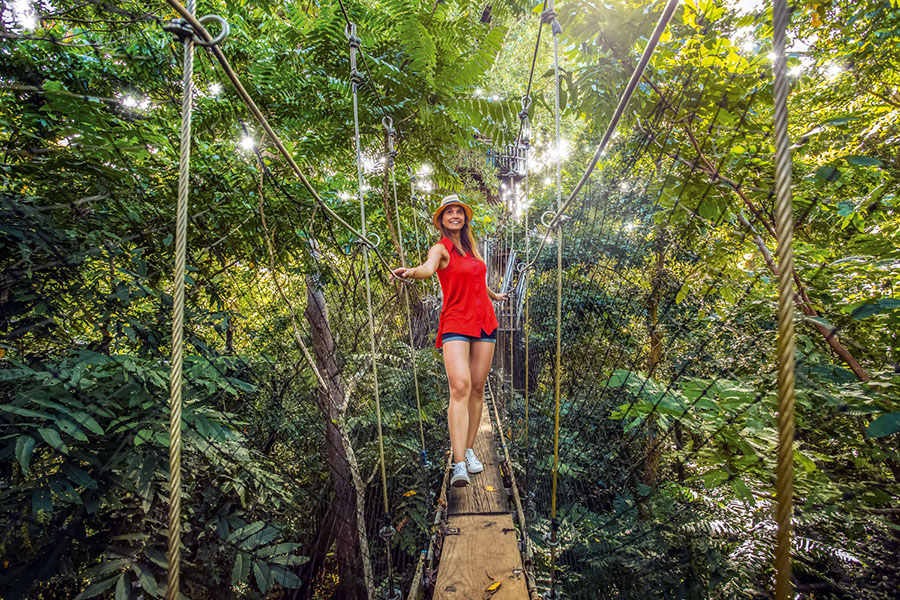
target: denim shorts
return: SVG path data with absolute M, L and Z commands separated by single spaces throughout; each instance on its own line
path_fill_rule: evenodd
M 449 332 L 442 333 L 441 344 L 450 341 L 485 342 L 496 343 L 497 334 L 496 329 L 492 332 L 488 333 L 482 328 L 480 336 L 472 336 L 459 333 Z

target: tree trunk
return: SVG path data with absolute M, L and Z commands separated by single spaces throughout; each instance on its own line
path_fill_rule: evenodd
M 326 387 L 317 386 L 317 403 L 325 425 L 325 453 L 334 491 L 332 510 L 334 521 L 335 558 L 338 564 L 339 577 L 338 598 L 374 600 L 374 585 L 367 541 L 365 534 L 364 485 L 359 475 L 358 467 L 344 422 L 344 413 L 348 404 L 335 355 L 335 345 L 327 313 L 325 297 L 313 275 L 306 278 L 307 292 L 307 305 L 305 313 L 311 329 L 313 348 L 318 369 L 326 383 Z

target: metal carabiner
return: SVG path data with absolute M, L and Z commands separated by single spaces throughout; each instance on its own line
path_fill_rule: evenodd
M 208 42 L 199 37 L 195 32 L 193 35 L 193 41 L 198 45 L 206 47 L 215 46 L 220 44 L 227 38 L 230 33 L 230 27 L 227 21 L 219 15 L 211 14 L 198 18 L 199 23 L 206 28 L 206 23 L 211 22 L 218 23 L 221 29 L 219 33 Z
M 360 241 L 368 246 L 372 249 L 376 249 L 380 245 L 381 241 L 380 237 L 377 233 L 373 232 L 368 234 L 368 238 Z M 370 239 L 374 237 L 376 241 L 374 242 Z
M 552 221 L 556 217 L 556 213 L 551 211 L 547 211 L 542 214 L 541 218 L 541 222 L 544 226 L 548 228 L 548 229 L 553 227 Z M 550 218 L 550 222 L 547 221 L 548 215 Z

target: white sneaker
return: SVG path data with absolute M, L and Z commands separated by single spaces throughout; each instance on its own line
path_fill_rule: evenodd
M 453 471 L 450 482 L 451 486 L 456 487 L 462 487 L 467 486 L 470 482 L 467 471 L 466 462 L 459 462 L 454 464 Z
M 474 450 L 468 447 L 465 452 L 465 461 L 468 473 L 479 473 L 483 471 L 483 465 L 477 458 L 474 453 Z

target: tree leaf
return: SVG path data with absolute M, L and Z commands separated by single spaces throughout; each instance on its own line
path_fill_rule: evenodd
M 249 554 L 242 552 L 238 552 L 236 556 L 235 563 L 232 570 L 231 580 L 231 584 L 234 585 L 240 582 L 246 581 L 249 576 L 251 562 Z
M 849 155 L 842 158 L 852 165 L 859 166 L 872 166 L 881 167 L 882 163 L 880 160 L 869 157 L 863 156 L 853 155 Z
M 158 586 L 154 575 L 148 566 L 136 560 L 132 565 L 132 568 L 136 574 L 144 590 L 154 596 L 158 596 Z
M 76 596 L 74 600 L 84 600 L 98 596 L 116 584 L 120 576 L 118 573 L 107 579 L 92 583 Z
M 283 554 L 287 554 L 300 547 L 300 544 L 294 543 L 281 543 L 278 544 L 261 548 L 255 551 L 255 555 L 259 557 L 265 557 Z
M 877 300 L 867 302 L 856 307 L 851 313 L 851 318 L 859 320 L 864 319 L 877 314 L 891 312 L 900 308 L 900 299 L 896 298 L 882 298 Z
M 286 588 L 293 589 L 299 587 L 301 583 L 301 579 L 295 574 L 282 567 L 276 566 L 272 566 L 270 572 L 271 580 Z
M 39 418 L 42 419 L 55 420 L 55 417 L 47 413 L 38 412 L 32 410 L 10 405 L 0 405 L 0 410 L 1 410 L 20 416 Z
M 729 473 L 722 469 L 714 469 L 705 473 L 703 476 L 704 485 L 708 488 L 714 488 L 728 479 Z
M 261 593 L 265 593 L 270 586 L 271 582 L 270 580 L 271 572 L 269 565 L 267 563 L 260 561 L 253 561 L 253 571 L 257 586 Z
M 900 412 L 895 412 L 882 415 L 867 426 L 866 435 L 870 438 L 878 438 L 888 436 L 900 431 Z
M 821 166 L 815 173 L 815 177 L 821 181 L 828 182 L 832 182 L 838 180 L 841 176 L 841 172 L 837 169 L 833 167 L 827 166 Z
M 67 419 L 59 419 L 56 423 L 57 427 L 64 432 L 80 441 L 88 441 L 87 437 L 79 427 Z
M 115 596 L 115 600 L 128 600 L 129 594 L 129 589 L 128 582 L 126 577 L 126 573 L 122 573 L 119 577 L 116 585 Z
M 54 429 L 44 428 L 39 428 L 38 433 L 43 437 L 44 441 L 54 448 L 65 454 L 68 454 L 68 448 L 63 442 L 58 432 Z
M 23 435 L 18 438 L 16 444 L 16 457 L 21 466 L 23 471 L 26 475 L 30 473 L 30 464 L 35 444 L 35 440 L 31 436 Z
M 87 414 L 81 411 L 72 412 L 72 417 L 80 424 L 89 430 L 99 435 L 103 435 L 104 431 L 94 418 Z

